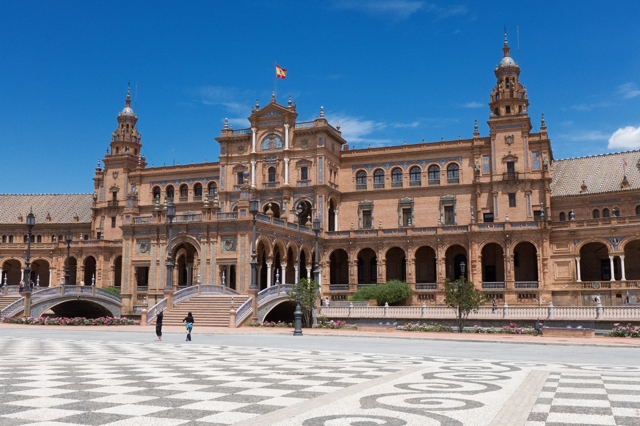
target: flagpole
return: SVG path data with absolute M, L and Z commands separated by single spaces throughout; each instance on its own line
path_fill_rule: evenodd
M 277 74 L 275 70 L 276 70 L 277 62 L 274 62 L 274 98 L 276 95 L 276 90 L 277 78 Z

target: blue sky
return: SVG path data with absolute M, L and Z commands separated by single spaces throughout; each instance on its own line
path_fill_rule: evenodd
M 2 152 L 0 167 L 0 193 L 72 193 L 93 191 L 92 177 L 98 159 L 104 156 L 130 81 L 145 157 L 154 165 L 218 160 L 217 137 L 227 117 L 235 128 L 248 127 L 247 116 L 258 98 L 261 106 L 267 104 L 274 87 L 274 61 L 288 69 L 287 80 L 277 82 L 277 101 L 285 105 L 288 95 L 296 102 L 299 122 L 316 118 L 322 105 L 332 125 L 340 122 L 344 137 L 356 148 L 471 137 L 474 119 L 478 119 L 482 136 L 488 134 L 489 94 L 495 83 L 493 70 L 501 58 L 503 29 L 506 25 L 513 56 L 521 67 L 521 81 L 527 87 L 534 132 L 539 129 L 540 113 L 544 113 L 556 159 L 640 148 L 640 46 L 637 19 L 640 14 L 640 1 L 601 2 L 589 1 L 536 2 L 516 1 L 470 2 L 383 0 L 193 2 L 133 1 L 88 2 L 84 1 L 3 1 L 0 19 L 0 133 Z

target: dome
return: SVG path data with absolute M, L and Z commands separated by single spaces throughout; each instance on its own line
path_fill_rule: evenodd
M 513 66 L 511 67 L 516 67 L 517 65 L 513 59 L 509 56 L 504 56 L 500 62 L 499 67 L 508 67 Z
M 132 109 L 128 106 L 126 106 L 121 112 L 119 115 L 134 116 L 136 116 L 135 115 Z

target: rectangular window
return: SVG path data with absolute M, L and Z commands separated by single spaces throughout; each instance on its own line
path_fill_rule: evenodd
M 452 206 L 444 206 L 444 221 L 445 225 L 453 225 L 455 224 L 454 217 L 454 207 Z
M 237 172 L 237 183 L 238 185 L 242 185 L 244 182 L 244 172 Z
M 412 226 L 412 212 L 411 208 L 403 208 L 402 211 L 402 222 L 403 226 Z
M 490 223 L 494 222 L 494 218 L 493 213 L 484 213 L 483 216 L 483 222 L 486 223 Z
M 486 155 L 485 154 L 482 158 L 483 166 L 483 173 L 485 173 L 487 174 L 491 172 L 490 165 L 490 156 Z
M 117 201 L 117 193 L 118 192 L 114 191 L 112 193 L 112 199 L 113 201 Z
M 116 228 L 116 217 L 111 217 L 111 228 Z
M 533 214 L 534 220 L 535 221 L 540 221 L 542 216 L 542 211 L 540 210 L 534 210 Z
M 511 110 L 510 106 L 507 105 L 505 109 L 506 114 L 511 114 Z
M 365 229 L 371 229 L 372 227 L 372 218 L 371 211 L 369 210 L 362 210 L 362 227 Z
M 301 179 L 302 180 L 308 180 L 308 167 L 301 167 L 300 173 Z
M 540 170 L 540 159 L 539 152 L 535 151 L 531 153 L 532 159 L 532 169 L 535 170 Z
M 516 207 L 516 193 L 510 193 L 508 194 L 509 202 L 509 207 Z

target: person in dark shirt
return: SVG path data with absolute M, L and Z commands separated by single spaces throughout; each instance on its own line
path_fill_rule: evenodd
M 156 331 L 157 339 L 155 340 L 161 341 L 162 339 L 162 329 L 163 311 L 161 310 L 156 309 Z
M 191 332 L 193 327 L 194 319 L 191 312 L 188 312 L 187 316 L 183 319 L 183 322 L 185 322 L 187 332 L 186 341 L 191 341 Z

